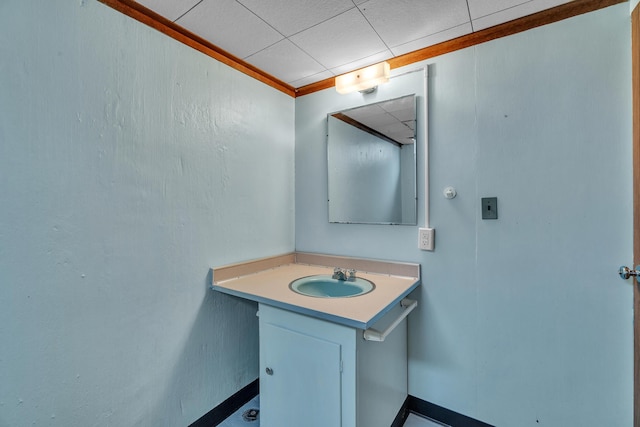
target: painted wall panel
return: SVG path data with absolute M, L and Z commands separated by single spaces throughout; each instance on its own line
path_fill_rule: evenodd
M 617 278 L 617 267 L 632 260 L 632 222 L 630 28 L 626 3 L 435 58 L 424 63 L 429 69 L 430 223 L 436 230 L 436 252 L 422 252 L 417 249 L 417 227 L 335 225 L 326 223 L 324 164 L 317 162 L 322 152 L 320 119 L 346 99 L 330 90 L 296 99 L 296 171 L 296 205 L 296 245 L 298 250 L 421 262 L 424 285 L 411 296 L 419 299 L 419 309 L 409 317 L 409 392 L 418 397 L 494 425 L 505 426 L 566 425 L 630 425 L 632 412 L 632 285 Z M 480 198 L 498 196 L 500 219 L 493 221 L 480 219 Z M 441 195 L 446 186 L 456 187 L 459 196 L 449 201 Z M 419 165 L 424 165 L 424 154 L 419 144 Z M 419 199 L 425 188 L 419 185 Z
M 0 8 L 0 288 L 0 425 L 99 426 L 188 425 L 258 376 L 258 332 L 255 305 L 208 290 L 210 266 L 288 252 L 294 249 L 294 100 L 92 0 L 54 2 L 3 1 Z

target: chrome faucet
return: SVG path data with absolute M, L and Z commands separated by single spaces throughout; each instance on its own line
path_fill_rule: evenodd
M 344 281 L 355 281 L 356 277 L 356 270 L 354 269 L 344 269 L 337 267 L 334 270 L 332 277 L 334 279 Z

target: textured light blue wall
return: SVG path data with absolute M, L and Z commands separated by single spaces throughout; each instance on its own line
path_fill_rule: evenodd
M 632 424 L 632 285 L 617 278 L 618 265 L 632 262 L 632 215 L 630 29 L 627 3 L 428 60 L 429 86 L 431 224 L 436 230 L 436 252 L 422 252 L 417 249 L 417 227 L 327 224 L 323 162 L 323 113 L 336 110 L 336 104 L 354 102 L 360 95 L 345 99 L 331 89 L 296 99 L 296 246 L 298 250 L 421 262 L 424 285 L 412 295 L 419 300 L 419 310 L 410 316 L 409 394 L 498 426 L 623 426 Z M 480 197 L 498 196 L 500 218 L 496 221 L 480 220 Z M 441 191 L 450 184 L 458 190 L 457 199 L 445 200 Z M 425 161 L 419 145 L 420 165 Z
M 93 0 L 53 0 L 45 2 L 10 0 L 0 2 L 0 426 L 186 426 L 258 376 L 258 345 L 256 305 L 207 290 L 209 267 L 294 250 L 294 103 L 293 99 L 217 62 Z

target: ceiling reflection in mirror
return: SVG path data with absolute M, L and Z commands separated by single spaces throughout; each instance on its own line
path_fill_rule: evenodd
M 328 132 L 327 152 L 328 157 L 329 223 L 357 223 L 417 225 L 416 182 L 416 98 L 414 94 L 402 97 L 328 114 L 327 118 Z

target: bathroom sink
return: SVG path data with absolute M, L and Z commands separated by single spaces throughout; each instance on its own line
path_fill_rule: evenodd
M 354 297 L 368 293 L 375 289 L 375 285 L 371 281 L 361 278 L 355 278 L 355 280 L 342 280 L 334 279 L 329 275 L 313 275 L 296 279 L 289 284 L 289 288 L 295 292 L 303 295 L 315 297 L 332 298 Z

